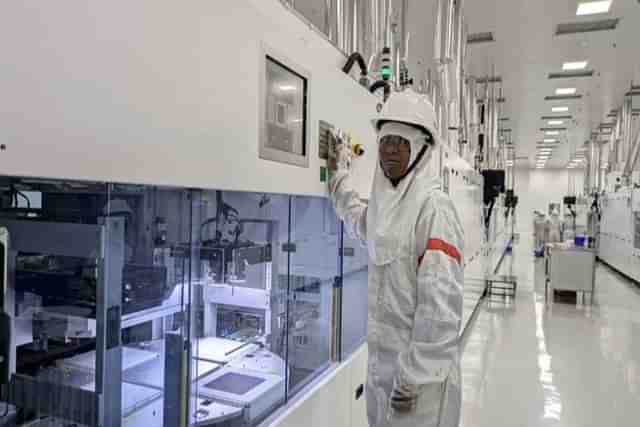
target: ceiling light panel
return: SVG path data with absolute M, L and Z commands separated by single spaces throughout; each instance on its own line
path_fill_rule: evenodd
M 601 0 L 599 1 L 593 1 L 583 2 L 579 3 L 577 8 L 576 15 L 581 16 L 606 13 L 609 12 L 611 6 L 612 0 Z
M 562 120 L 550 120 L 546 123 L 551 126 L 556 126 L 561 125 L 565 122 Z
M 555 92 L 557 96 L 558 95 L 574 95 L 576 92 L 576 88 L 557 88 Z
M 563 63 L 563 68 L 562 66 L 563 71 L 572 71 L 581 70 L 585 69 L 588 63 L 587 61 L 576 61 L 574 62 L 567 62 Z
M 547 138 L 543 139 L 543 142 L 546 143 L 553 143 L 557 142 L 557 140 L 552 138 Z
M 556 113 L 567 112 L 569 111 L 569 107 L 565 106 L 560 106 L 556 107 L 552 107 L 552 112 Z
M 545 131 L 546 135 L 552 135 L 550 136 L 559 135 L 560 132 L 558 131 Z

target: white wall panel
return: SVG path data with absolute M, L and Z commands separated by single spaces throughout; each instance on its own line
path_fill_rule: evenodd
M 364 394 L 356 401 L 355 390 L 366 382 L 367 351 L 366 344 L 359 349 L 351 357 L 318 383 L 313 385 L 307 393 L 301 393 L 302 398 L 271 418 L 265 425 L 269 427 L 363 427 L 367 426 Z
M 2 174 L 175 185 L 193 187 L 321 195 L 326 189 L 320 180 L 317 138 L 320 118 L 353 132 L 369 150 L 357 164 L 359 188 L 367 196 L 376 155 L 374 136 L 369 120 L 375 112 L 376 99 L 340 70 L 346 58 L 277 1 L 233 0 L 178 2 L 141 0 L 126 3 L 94 1 L 82 2 L 4 2 L 0 8 L 0 91 L 3 95 L 0 104 L 0 140 L 8 148 L 0 154 Z M 258 159 L 258 92 L 263 42 L 310 73 L 311 131 L 308 147 L 311 159 L 308 169 Z

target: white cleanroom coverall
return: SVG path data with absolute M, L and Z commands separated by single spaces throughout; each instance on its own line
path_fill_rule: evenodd
M 558 211 L 553 211 L 547 223 L 548 233 L 548 243 L 557 243 L 562 241 L 562 236 L 561 238 L 562 230 L 562 222 L 560 218 L 560 215 Z
M 458 426 L 461 401 L 459 355 L 459 337 L 463 300 L 463 231 L 461 222 L 450 198 L 441 191 L 436 152 L 438 144 L 433 109 L 429 102 L 427 106 L 425 120 L 420 125 L 431 133 L 437 146 L 430 146 L 421 158 L 416 159 L 424 144 L 424 134 L 395 123 L 383 123 L 379 138 L 384 134 L 397 133 L 411 141 L 411 164 L 417 161 L 413 170 L 394 187 L 378 163 L 369 203 L 363 201 L 351 185 L 349 170 L 340 167 L 330 180 L 330 194 L 338 216 L 345 221 L 348 230 L 367 245 L 369 253 L 368 320 L 368 374 L 366 392 L 369 427 L 400 426 Z M 415 406 L 409 413 L 391 410 L 390 397 L 398 391 L 415 397 Z M 383 109 L 381 116 L 391 114 Z

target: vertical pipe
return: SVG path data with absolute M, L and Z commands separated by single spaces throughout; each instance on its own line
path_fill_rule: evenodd
M 350 48 L 347 52 L 349 54 L 356 51 L 359 51 L 360 46 L 359 45 L 358 27 L 359 23 L 358 10 L 359 4 L 359 0 L 349 0 L 350 14 L 349 12 L 350 26 Z
M 444 26 L 443 19 L 445 2 L 448 0 L 437 0 L 436 13 L 436 17 L 434 29 L 435 30 L 434 39 L 434 57 L 437 62 L 442 62 L 443 50 L 443 30 Z
M 384 29 L 385 37 L 384 46 L 392 48 L 393 46 L 393 31 L 392 27 L 393 21 L 393 0 L 384 0 Z
M 458 132 L 459 154 L 462 158 L 463 155 L 463 146 L 462 141 L 466 139 L 465 134 L 466 129 L 465 118 L 464 93 L 463 94 L 464 84 L 464 63 L 463 22 L 462 0 L 458 0 L 456 3 L 456 21 L 457 35 L 456 58 L 456 72 L 457 106 L 458 110 L 457 122 Z
M 408 12 L 409 4 L 408 0 L 396 0 L 397 7 L 394 11 L 394 16 L 395 50 L 395 70 L 396 82 L 399 89 L 403 82 L 403 72 L 406 70 L 408 58 L 408 48 L 409 38 L 407 21 L 408 23 Z
M 336 32 L 335 39 L 336 44 L 338 48 L 343 50 L 344 48 L 345 31 L 344 24 L 344 12 L 345 0 L 335 0 L 335 7 L 333 15 L 333 19 L 335 23 Z
M 590 149 L 591 153 L 590 160 L 590 171 L 591 179 L 589 191 L 586 195 L 589 195 L 596 191 L 597 185 L 597 166 L 598 168 L 597 160 L 598 162 L 597 155 L 597 149 L 598 143 L 597 139 L 592 139 Z
M 618 148 L 618 156 L 616 164 L 616 170 L 618 170 L 621 162 L 624 158 L 624 154 L 626 138 L 626 112 L 627 106 L 626 97 L 625 97 L 622 104 L 620 118 L 620 130 Z
M 368 20 L 370 20 L 371 30 L 371 47 L 370 58 L 372 58 L 376 55 L 381 52 L 382 48 L 380 41 L 380 14 L 379 10 L 380 4 L 380 0 L 372 0 L 370 3 L 371 6 L 369 10 Z M 372 65 L 372 59 L 370 59 L 370 65 Z
M 399 14 L 399 32 L 400 52 L 400 56 L 403 60 L 407 60 L 409 55 L 408 46 L 409 39 L 408 28 L 408 24 L 409 0 L 401 0 Z
M 596 183 L 596 187 L 595 189 L 596 193 L 599 193 L 602 187 L 603 181 L 602 183 L 603 174 L 602 170 L 603 162 L 603 143 L 598 141 L 597 148 L 597 154 L 596 152 L 597 158 L 596 170 L 597 176 Z
M 612 170 L 616 171 L 618 168 L 621 141 L 622 125 L 622 108 L 617 114 L 616 121 L 615 134 L 615 138 L 613 147 L 614 154 L 612 160 Z
M 630 125 L 630 115 L 628 97 L 625 96 L 624 103 L 624 108 L 623 131 L 623 146 L 621 162 L 621 167 L 625 162 L 629 154 L 629 138 L 630 131 L 629 133 Z
M 587 162 L 585 165 L 584 173 L 584 177 L 583 188 L 584 192 L 588 194 L 589 193 L 590 177 L 589 159 L 590 155 L 590 151 L 588 148 L 588 144 L 589 143 L 585 144 L 587 149 L 585 152 L 585 158 Z
M 332 22 L 331 16 L 332 6 L 332 0 L 324 0 L 324 26 L 323 30 L 325 34 L 329 40 L 333 41 Z
M 355 0 L 343 0 L 343 29 L 344 33 L 342 50 L 348 54 L 353 53 L 353 43 L 354 33 L 353 29 L 354 17 L 354 12 Z
M 445 47 L 445 60 L 448 64 L 453 61 L 455 57 L 455 36 L 456 32 L 455 23 L 455 0 L 447 0 L 446 13 L 447 11 L 446 23 L 446 27 L 445 38 L 446 42 Z
M 585 188 L 585 193 L 587 194 L 591 193 L 591 187 L 593 187 L 593 140 L 587 141 L 586 148 L 587 148 L 586 155 L 587 162 L 586 173 L 587 178 Z
M 504 167 L 505 163 L 505 148 L 504 139 L 500 138 L 505 136 L 500 132 L 499 123 L 499 117 L 501 116 L 501 112 L 502 104 L 497 101 L 503 97 L 503 89 L 501 86 L 498 91 L 498 99 L 496 99 L 496 113 L 494 117 L 495 122 L 496 136 L 496 144 L 499 148 L 501 153 L 499 160 L 501 164 L 500 163 L 500 167 Z
M 623 162 L 625 162 L 631 154 L 631 149 L 633 141 L 632 140 L 632 106 L 633 96 L 626 96 L 627 110 L 627 119 L 625 125 L 626 125 L 625 136 L 625 154 Z
M 325 31 L 329 39 L 334 45 L 339 47 L 339 29 L 338 6 L 338 0 L 325 0 Z
M 357 40 L 355 50 L 361 53 L 365 61 L 372 55 L 374 42 L 372 37 L 373 33 L 372 18 L 370 10 L 372 5 L 374 2 L 363 0 L 356 0 L 357 5 L 356 12 L 356 18 Z

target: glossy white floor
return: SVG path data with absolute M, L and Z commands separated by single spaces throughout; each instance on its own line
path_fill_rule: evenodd
M 532 242 L 524 236 L 515 248 L 512 267 L 508 258 L 502 269 L 512 268 L 519 279 L 517 297 L 511 302 L 495 296 L 483 304 L 467 337 L 462 360 L 463 372 L 463 394 L 462 427 L 540 426 L 584 427 L 589 426 L 640 426 L 640 290 L 604 266 L 597 266 L 595 299 L 593 307 L 545 302 L 541 264 L 532 257 Z

